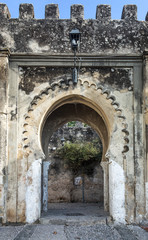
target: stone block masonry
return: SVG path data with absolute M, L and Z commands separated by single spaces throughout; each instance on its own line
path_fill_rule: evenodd
M 66 124 L 61 128 L 56 131 L 51 138 L 48 146 L 50 162 L 50 167 L 48 181 L 48 202 L 83 202 L 82 195 L 82 183 L 75 185 L 73 180 L 77 177 L 82 177 L 80 173 L 78 175 L 74 175 L 72 171 L 64 166 L 64 161 L 55 156 L 55 151 L 61 147 L 61 140 L 64 136 L 65 142 L 69 141 L 74 143 L 77 142 L 85 144 L 89 142 L 96 143 L 98 148 L 102 151 L 101 142 L 99 137 L 93 129 L 88 126 L 84 126 L 81 122 L 73 122 L 74 126 L 70 127 Z M 89 174 L 84 174 L 85 181 L 84 192 L 84 202 L 103 202 L 103 172 L 100 166 L 99 162 L 91 168 Z
M 19 18 L 21 19 L 23 19 L 26 20 L 24 19 L 28 20 L 32 18 L 34 18 L 34 9 L 32 4 L 20 4 L 19 11 Z
M 34 19 L 34 10 L 32 4 L 21 4 L 19 10 L 19 19 L 11 19 L 9 11 L 5 4 L 0 4 L 1 31 L 0 36 L 1 47 L 9 48 L 12 53 L 16 52 L 39 53 L 71 53 L 71 48 L 69 40 L 69 32 L 74 28 L 80 29 L 82 34 L 82 42 L 80 50 L 81 53 L 104 54 L 123 54 L 124 52 L 128 53 L 142 53 L 148 46 L 148 23 L 146 15 L 146 22 L 137 20 L 137 9 L 136 5 L 125 5 L 122 14 L 122 19 L 118 20 L 111 20 L 111 7 L 108 5 L 98 5 L 96 12 L 96 19 L 84 19 L 84 6 L 76 4 L 71 6 L 71 19 L 59 19 L 59 9 L 57 4 L 48 4 L 45 8 L 45 19 Z

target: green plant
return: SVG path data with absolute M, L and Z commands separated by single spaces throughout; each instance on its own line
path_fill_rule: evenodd
M 75 127 L 76 123 L 76 121 L 71 121 L 67 123 L 68 127 Z
M 83 174 L 87 174 L 89 175 L 93 173 L 94 167 L 95 165 L 101 161 L 102 153 L 101 149 L 98 147 L 94 146 L 94 144 L 89 142 L 81 143 L 77 143 L 79 142 L 74 143 L 66 142 L 64 146 L 57 150 L 56 155 L 58 155 L 62 160 L 63 158 L 64 162 L 68 167 L 68 168 L 72 170 L 74 174 L 83 173 Z

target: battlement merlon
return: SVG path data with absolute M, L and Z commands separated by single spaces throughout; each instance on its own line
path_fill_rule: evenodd
M 75 4 L 71 6 L 71 19 L 74 20 L 83 20 L 84 18 L 84 6 L 82 5 Z
M 111 6 L 109 5 L 98 5 L 96 11 L 96 19 L 99 20 L 111 20 Z
M 34 18 L 34 8 L 32 4 L 20 4 L 19 9 L 19 17 L 20 19 L 24 19 L 28 20 Z
M 26 4 L 20 4 L 19 9 L 19 18 L 22 19 L 29 20 L 33 18 L 34 18 L 34 8 L 32 4 L 28 4 L 24 3 Z M 121 19 L 128 20 L 137 20 L 137 6 L 135 5 L 125 5 L 123 8 Z M 96 19 L 99 20 L 105 20 L 103 19 L 110 20 L 111 18 L 111 6 L 109 5 L 104 5 L 98 5 L 96 9 Z M 45 19 L 59 19 L 59 11 L 58 4 L 49 4 L 45 6 Z M 71 18 L 72 20 L 81 19 L 83 20 L 84 18 L 84 6 L 79 4 L 75 4 L 71 6 Z M 11 17 L 9 10 L 6 4 L 0 3 L 0 19 L 10 19 Z M 148 21 L 148 12 L 144 20 Z
M 48 19 L 59 19 L 59 11 L 58 4 L 49 4 L 45 6 L 45 18 Z
M 137 20 L 137 6 L 135 5 L 125 5 L 123 8 L 122 14 L 121 18 L 127 20 Z
M 4 4 L 0 3 L 0 20 L 2 18 L 6 19 L 10 19 L 11 17 L 9 10 L 6 4 Z

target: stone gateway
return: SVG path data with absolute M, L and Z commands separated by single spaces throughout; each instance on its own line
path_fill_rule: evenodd
M 103 145 L 103 152 L 101 164 L 103 170 L 104 184 L 104 209 L 109 212 L 114 221 L 121 223 L 137 223 L 148 218 L 148 13 L 144 21 L 137 21 L 137 8 L 134 4 L 124 6 L 121 20 L 111 20 L 111 7 L 107 5 L 97 5 L 96 19 L 84 19 L 84 10 L 82 5 L 71 5 L 71 19 L 59 19 L 58 5 L 50 4 L 45 6 L 45 19 L 35 19 L 33 6 L 29 4 L 21 4 L 19 10 L 19 19 L 11 19 L 9 11 L 5 4 L 0 4 L 0 129 L 0 215 L 3 223 L 10 222 L 25 222 L 32 223 L 40 218 L 44 192 L 48 189 L 47 183 L 42 184 L 46 178 L 50 164 L 48 157 L 48 147 L 51 136 L 58 128 L 70 121 L 81 121 L 92 127 L 99 135 Z M 68 34 L 74 29 L 78 29 L 81 34 L 81 43 L 76 56 L 76 66 L 78 70 L 78 79 L 77 84 L 73 84 L 72 77 L 72 72 L 74 64 L 74 56 Z

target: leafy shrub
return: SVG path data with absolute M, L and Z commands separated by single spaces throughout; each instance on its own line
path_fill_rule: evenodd
M 62 159 L 63 159 L 65 164 L 67 165 L 69 169 L 73 171 L 74 175 L 75 174 L 81 173 L 89 175 L 93 174 L 93 172 L 95 165 L 99 163 L 101 161 L 102 153 L 101 148 L 98 147 L 92 143 L 88 142 L 82 143 L 77 143 L 79 142 L 74 143 L 66 142 L 64 146 L 57 150 L 56 154 Z

